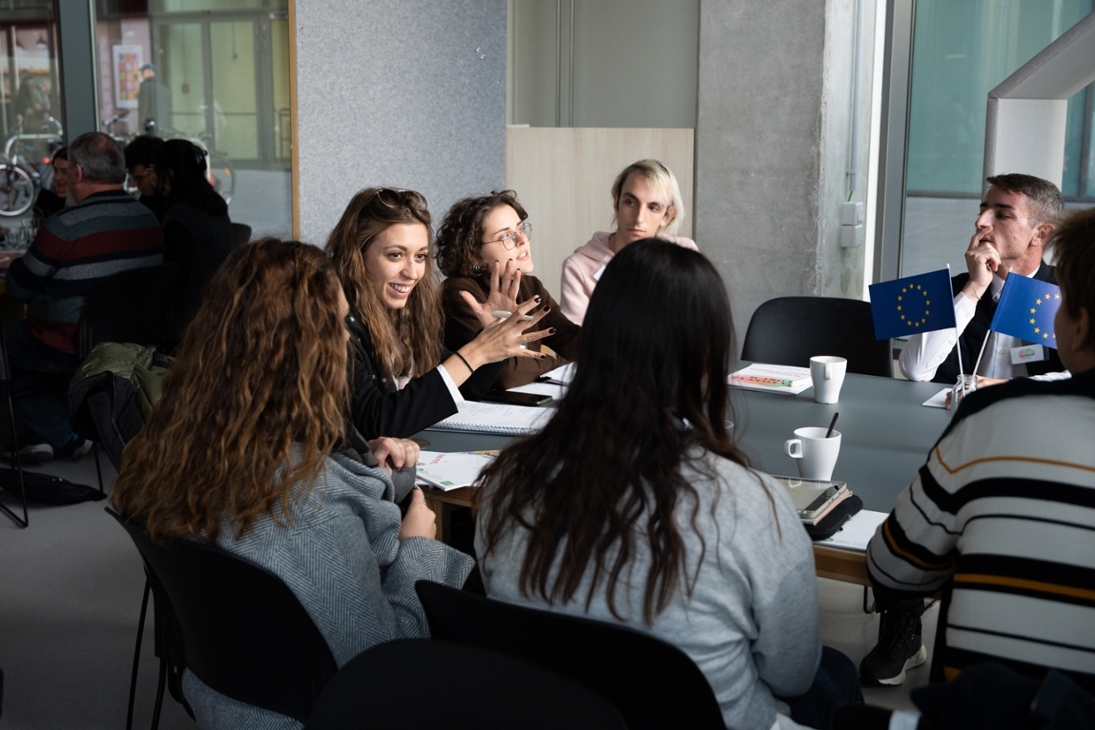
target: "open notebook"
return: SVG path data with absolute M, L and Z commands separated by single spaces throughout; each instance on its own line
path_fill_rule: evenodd
M 466 401 L 461 405 L 458 413 L 433 425 L 429 430 L 485 433 L 489 434 L 520 435 L 538 433 L 555 412 L 555 408 L 537 408 L 480 402 Z

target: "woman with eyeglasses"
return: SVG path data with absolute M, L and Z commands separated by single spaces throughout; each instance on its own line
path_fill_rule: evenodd
M 348 317 L 352 348 L 352 420 L 366 438 L 410 436 L 456 413 L 463 398 L 478 399 L 496 378 L 502 365 L 491 365 L 511 358 L 538 359 L 546 356 L 525 346 L 548 335 L 535 327 L 546 314 L 536 297 L 526 298 L 507 320 L 492 318 L 492 303 L 484 303 L 469 311 L 478 323 L 476 335 L 447 352 L 442 346 L 442 315 L 439 292 L 439 279 L 431 253 L 431 218 L 425 198 L 415 191 L 372 187 L 355 194 L 325 245 L 338 273 L 351 310 Z
M 581 328 L 563 316 L 558 305 L 539 279 L 530 275 L 534 268 L 530 246 L 531 225 L 527 221 L 528 215 L 511 190 L 459 201 L 449 210 L 438 231 L 437 254 L 439 268 L 448 277 L 441 288 L 445 316 L 445 345 L 453 350 L 476 338 L 482 326 L 479 314 L 484 307 L 494 311 L 513 312 L 532 299 L 539 298 L 545 306 L 545 316 L 529 329 L 541 334 L 543 338 L 527 346 L 543 353 L 549 347 L 554 356 L 543 358 L 509 358 L 494 384 L 496 388 L 506 389 L 530 383 L 542 374 L 575 359 L 578 352 Z

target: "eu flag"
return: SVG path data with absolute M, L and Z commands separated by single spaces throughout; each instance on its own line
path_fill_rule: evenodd
M 875 333 L 878 340 L 956 327 L 952 288 L 949 269 L 941 269 L 933 272 L 870 285 L 871 306 Z
M 1015 274 L 1008 274 L 990 328 L 993 331 L 1056 349 L 1054 326 L 1054 319 L 1061 302 L 1060 288 L 1056 285 Z

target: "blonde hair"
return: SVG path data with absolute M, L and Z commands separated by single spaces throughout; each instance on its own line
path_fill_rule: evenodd
M 619 202 L 623 187 L 630 175 L 636 174 L 645 179 L 667 198 L 667 208 L 675 211 L 674 217 L 666 226 L 659 228 L 656 235 L 672 235 L 676 234 L 685 215 L 685 210 L 677 179 L 670 169 L 659 161 L 652 159 L 644 159 L 627 166 L 616 178 L 611 189 L 615 209 Z M 614 212 L 613 223 L 618 221 Z
M 431 219 L 425 198 L 415 191 L 380 187 L 361 190 L 351 200 L 327 241 L 326 248 L 337 271 L 348 301 L 358 313 L 372 340 L 378 373 L 387 378 L 410 375 L 412 368 L 420 374 L 430 371 L 440 363 L 443 320 L 439 290 L 440 278 L 431 256 L 427 256 L 424 273 L 412 291 L 404 309 L 390 310 L 382 301 L 381 294 L 368 278 L 364 254 L 382 232 L 397 224 L 422 224 L 432 245 Z
M 310 489 L 328 456 L 344 443 L 349 400 L 345 322 L 341 316 L 338 278 L 327 256 L 319 248 L 298 242 L 265 239 L 234 250 L 210 283 L 202 305 L 187 329 L 176 360 L 164 378 L 162 395 L 141 432 L 125 447 L 121 470 L 110 500 L 122 515 L 145 525 L 156 540 L 166 540 L 201 535 L 213 542 L 226 524 L 235 524 L 237 538 L 247 532 L 255 519 L 267 515 L 288 517 L 298 483 Z

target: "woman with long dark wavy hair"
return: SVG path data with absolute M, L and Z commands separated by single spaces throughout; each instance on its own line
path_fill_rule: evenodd
M 181 287 L 172 298 L 171 309 L 178 333 L 183 331 L 199 307 L 204 288 L 231 251 L 233 242 L 227 204 L 209 182 L 206 152 L 187 140 L 174 139 L 164 142 L 157 150 L 155 160 L 157 183 L 165 212 L 162 222 L 164 229 L 164 263 L 179 265 Z
M 667 242 L 648 240 L 629 245 L 612 259 L 594 292 L 585 318 L 578 368 L 558 411 L 542 432 L 506 448 L 486 472 L 475 545 L 489 598 L 630 625 L 677 645 L 693 658 L 712 686 L 729 728 L 772 728 L 779 712 L 804 722 L 858 696 L 858 678 L 852 662 L 834 652 L 825 654 L 844 676 L 839 700 L 811 687 L 823 655 L 818 632 L 817 588 L 811 546 L 788 494 L 767 476 L 751 469 L 727 431 L 729 361 L 734 352 L 729 300 L 718 273 L 703 255 Z
M 407 437 L 457 412 L 463 398 L 477 399 L 490 388 L 506 358 L 544 359 L 545 355 L 523 346 L 549 334 L 533 330 L 546 312 L 535 297 L 525 301 L 507 320 L 494 320 L 491 312 L 504 306 L 499 292 L 473 309 L 479 323 L 479 333 L 448 353 L 442 347 L 442 314 L 438 292 L 440 284 L 431 251 L 431 218 L 424 197 L 415 191 L 370 187 L 355 194 L 328 239 L 326 248 L 336 267 L 351 308 L 349 321 L 354 352 L 352 392 L 354 424 L 367 436 Z M 532 322 L 521 322 L 521 316 L 532 313 Z
M 346 302 L 332 264 L 320 249 L 302 243 L 265 240 L 237 249 L 217 274 L 163 382 L 162 395 L 141 432 L 127 445 L 111 502 L 123 516 L 144 526 L 156 542 L 190 539 L 212 542 L 277 574 L 296 595 L 327 642 L 339 666 L 375 644 L 398 638 L 429 636 L 426 619 L 414 589 L 415 580 L 424 579 L 459 587 L 472 569 L 472 559 L 434 540 L 434 516 L 416 490 L 402 519 L 390 470 L 417 461 L 416 445 L 386 438 L 368 444 L 348 423 Z M 187 672 L 182 685 L 200 727 L 300 727 L 292 719 L 224 697 Z
M 543 332 L 543 338 L 529 347 L 539 351 L 549 347 L 555 356 L 544 358 L 512 358 L 506 361 L 495 382 L 497 388 L 510 388 L 530 383 L 546 372 L 574 360 L 579 348 L 581 328 L 565 317 L 548 290 L 539 279 L 531 275 L 534 265 L 531 249 L 531 225 L 527 222 L 528 215 L 513 191 L 505 190 L 487 195 L 460 200 L 451 207 L 438 230 L 437 243 L 438 265 L 447 278 L 442 285 L 442 301 L 445 314 L 445 345 L 451 349 L 458 349 L 475 338 L 482 328 L 478 310 L 488 301 L 495 310 L 509 311 L 533 298 L 539 298 L 550 311 L 532 330 Z

